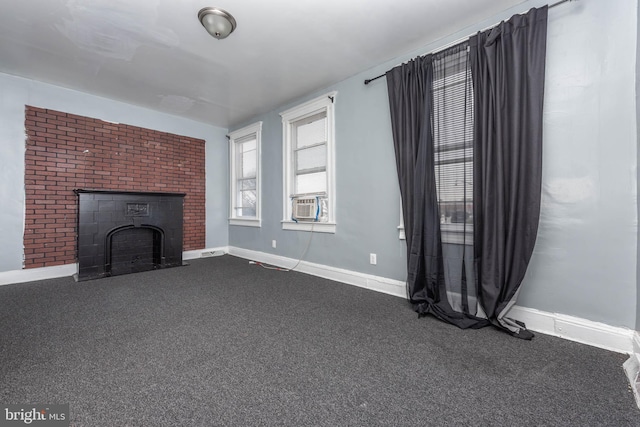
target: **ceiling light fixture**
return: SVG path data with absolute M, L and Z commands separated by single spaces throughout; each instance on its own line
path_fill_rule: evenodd
M 205 7 L 199 11 L 198 18 L 208 33 L 217 39 L 223 39 L 233 32 L 237 26 L 235 18 L 229 13 L 224 10 L 214 7 Z

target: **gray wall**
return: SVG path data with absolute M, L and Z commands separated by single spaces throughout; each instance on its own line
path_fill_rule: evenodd
M 547 311 L 573 315 L 618 326 L 635 328 L 636 296 L 637 199 L 636 176 L 637 159 L 635 99 L 632 87 L 635 79 L 635 44 L 637 28 L 636 2 L 629 0 L 607 2 L 589 0 L 565 4 L 550 11 L 545 109 L 545 135 L 542 207 L 537 244 L 529 271 L 524 283 L 519 304 Z
M 0 272 L 22 269 L 24 218 L 24 201 L 25 105 L 47 108 L 100 119 L 128 124 L 206 140 L 207 230 L 206 247 L 226 246 L 228 241 L 227 213 L 228 207 L 228 167 L 226 130 L 185 119 L 42 83 L 7 75 L 0 73 L 0 170 L 0 235 L 2 239 L 0 246 Z
M 576 316 L 613 325 L 634 328 L 636 324 L 637 288 L 636 273 L 638 229 L 637 224 L 637 135 L 634 91 L 630 87 L 636 79 L 635 45 L 637 36 L 636 2 L 631 0 L 610 2 L 583 0 L 559 6 L 549 11 L 542 208 L 537 246 L 518 301 L 521 306 Z M 307 243 L 310 233 L 282 230 L 282 139 L 279 112 L 330 90 L 338 90 L 336 107 L 337 217 L 337 234 L 314 234 L 306 260 L 313 262 L 399 280 L 405 280 L 405 248 L 396 231 L 399 220 L 399 194 L 392 143 L 385 80 L 381 79 L 366 87 L 363 81 L 419 54 L 423 54 L 544 2 L 535 0 L 527 2 L 496 17 L 468 28 L 453 29 L 450 36 L 392 60 L 321 91 L 309 95 L 234 127 L 238 128 L 257 120 L 263 120 L 263 228 L 229 227 L 229 245 L 298 259 Z M 378 266 L 370 266 L 368 262 L 370 252 L 378 253 Z M 278 241 L 277 249 L 271 249 L 271 239 Z
M 404 242 L 398 239 L 400 203 L 390 131 L 390 121 L 386 102 L 368 101 L 372 88 L 364 87 L 361 81 L 349 80 L 332 87 L 338 92 L 335 106 L 336 128 L 337 232 L 333 234 L 313 233 L 311 245 L 305 259 L 316 263 L 388 277 L 404 277 Z M 263 224 L 260 229 L 237 226 L 230 227 L 230 245 L 266 252 L 298 259 L 307 245 L 310 234 L 306 232 L 286 231 L 281 230 L 282 210 L 282 127 L 279 112 L 297 104 L 293 103 L 255 119 L 263 121 L 262 160 L 263 196 Z M 375 266 L 369 266 L 369 253 L 377 253 L 379 263 Z M 277 242 L 277 249 L 273 250 L 270 243 L 274 238 Z M 382 85 L 373 90 L 386 90 Z M 314 94 L 304 99 L 313 98 L 319 94 Z
M 637 26 L 636 31 L 637 40 L 636 47 L 636 81 L 635 85 L 636 97 L 636 122 L 638 147 L 639 147 L 637 154 L 639 163 L 640 163 L 640 30 Z M 637 300 L 636 307 L 636 331 L 640 331 L 640 228 L 638 231 L 638 239 L 637 254 L 638 260 L 636 266 Z M 640 189 L 640 170 L 636 169 L 638 182 L 639 183 L 635 186 Z M 636 4 L 637 12 L 637 22 L 640 22 L 640 8 Z M 637 212 L 640 213 L 640 198 L 637 198 Z

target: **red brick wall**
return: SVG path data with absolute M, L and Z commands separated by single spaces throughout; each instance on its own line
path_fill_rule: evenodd
M 27 135 L 25 160 L 26 212 L 24 237 L 25 267 L 30 268 L 76 263 L 77 199 L 73 189 L 92 189 L 186 193 L 184 215 L 184 250 L 202 249 L 205 245 L 205 144 L 203 140 L 80 116 L 57 111 L 27 106 L 25 124 Z

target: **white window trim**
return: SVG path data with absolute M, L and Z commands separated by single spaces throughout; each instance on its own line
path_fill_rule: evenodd
M 397 228 L 399 235 L 399 239 L 402 240 L 406 240 L 405 227 L 403 214 L 402 201 L 402 197 L 400 200 L 400 212 L 399 219 L 400 217 L 400 222 Z
M 261 227 L 261 141 L 262 121 L 260 121 L 234 131 L 229 134 L 230 188 L 229 224 L 233 225 L 255 227 Z M 256 217 L 238 217 L 234 208 L 236 193 L 236 185 L 237 181 L 236 176 L 236 141 L 255 134 L 256 140 Z
M 314 231 L 312 232 L 336 233 L 335 211 L 336 202 L 335 163 L 335 114 L 334 107 L 337 91 L 332 91 L 316 98 L 280 113 L 282 119 L 283 131 L 283 218 L 281 222 L 283 230 Z M 326 112 L 327 128 L 327 174 L 328 222 L 296 222 L 291 219 L 292 209 L 291 200 L 294 176 L 292 156 L 292 133 L 293 123 L 301 119 L 324 111 Z

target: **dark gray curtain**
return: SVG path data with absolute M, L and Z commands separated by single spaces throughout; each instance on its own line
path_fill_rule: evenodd
M 539 9 L 532 9 L 525 15 L 518 15 L 490 30 L 478 34 L 470 38 L 470 57 L 474 88 L 475 115 L 474 130 L 474 241 L 476 269 L 481 305 L 491 322 L 522 338 L 530 338 L 531 334 L 520 324 L 504 317 L 514 303 L 534 248 L 539 220 L 541 190 L 543 102 L 546 48 L 547 10 L 546 6 Z
M 441 224 L 434 168 L 433 91 L 433 55 L 421 56 L 386 73 L 396 160 L 403 210 L 407 247 L 407 290 L 410 301 L 420 315 L 430 314 L 463 328 L 477 328 L 491 323 L 521 338 L 529 339 L 533 336 L 523 325 L 504 316 L 514 302 L 528 264 L 536 238 L 540 200 L 542 127 L 542 103 L 545 59 L 547 7 L 530 11 L 527 15 L 517 15 L 492 30 L 478 34 L 470 39 L 470 62 L 473 78 L 474 111 L 473 146 L 473 232 L 475 265 L 474 284 L 469 284 L 478 295 L 479 315 L 486 313 L 487 319 L 454 310 L 448 300 L 444 274 Z
M 433 71 L 431 54 L 394 68 L 386 73 L 388 88 L 397 167 L 403 210 L 408 256 L 407 266 L 408 272 L 407 283 L 409 299 L 420 316 L 430 314 L 463 328 L 484 326 L 485 321 L 466 314 L 454 311 L 448 301 L 446 291 L 440 229 L 440 216 L 437 198 L 434 170 L 434 162 L 432 90 Z

